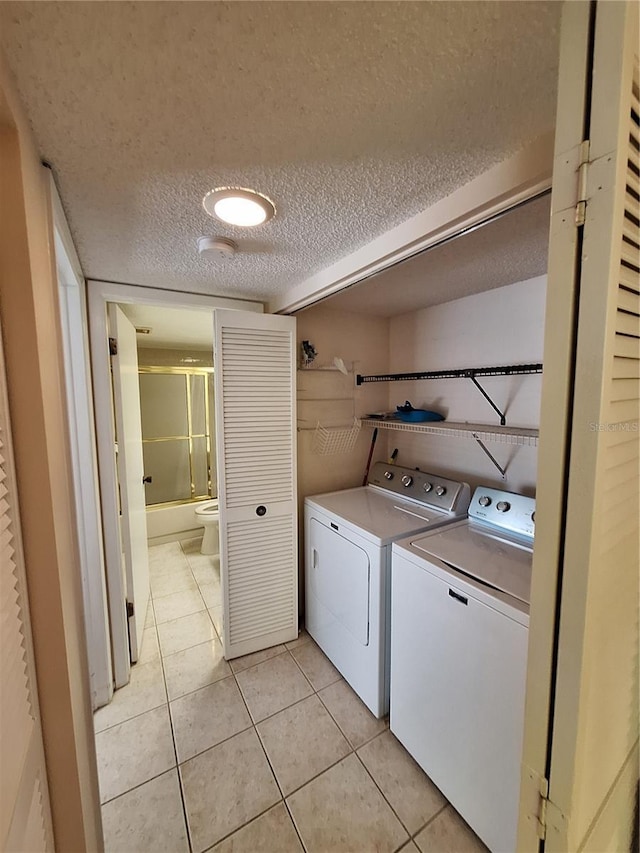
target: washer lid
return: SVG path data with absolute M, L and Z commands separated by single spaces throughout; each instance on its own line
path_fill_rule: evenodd
M 387 494 L 376 488 L 367 486 L 309 497 L 304 502 L 309 506 L 314 506 L 334 516 L 337 524 L 345 524 L 375 542 L 382 545 L 432 527 L 441 525 L 455 518 L 454 514 L 426 507 L 417 503 L 404 500 L 391 493 Z
M 530 601 L 532 558 L 532 548 L 509 537 L 468 521 L 463 521 L 412 540 L 411 548 L 414 552 L 426 558 L 435 557 L 461 572 L 514 597 L 528 605 Z

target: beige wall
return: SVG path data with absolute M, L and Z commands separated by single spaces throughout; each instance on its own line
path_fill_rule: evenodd
M 392 318 L 390 322 L 390 352 L 389 371 L 394 372 L 425 371 L 537 362 L 542 362 L 546 276 L 526 281 Z M 473 488 L 480 483 L 531 495 L 535 494 L 537 451 L 531 447 L 518 447 L 490 442 L 486 445 L 507 473 L 505 481 L 473 440 L 396 432 L 389 434 L 394 446 L 399 448 L 398 464 L 407 464 L 469 482 Z M 448 379 L 385 383 L 388 395 L 385 407 L 391 410 L 408 399 L 414 407 L 437 410 L 450 421 L 498 424 L 500 419 L 469 379 Z M 539 421 L 541 379 L 539 375 L 489 378 L 479 380 L 507 416 L 507 425 L 537 428 Z
M 363 428 L 351 453 L 332 456 L 319 455 L 313 451 L 314 427 L 318 421 L 327 426 L 347 425 L 356 417 L 379 410 L 386 405 L 387 390 L 384 384 L 371 384 L 356 388 L 355 373 L 376 373 L 388 369 L 388 320 L 333 310 L 321 305 L 303 312 L 297 316 L 297 341 L 310 340 L 319 353 L 312 367 L 297 372 L 298 400 L 298 487 L 300 500 L 309 495 L 361 485 L 372 436 L 371 430 Z M 314 372 L 314 367 L 331 366 L 334 357 L 340 357 L 351 371 L 347 378 L 338 371 Z M 383 458 L 386 447 L 383 434 L 379 434 L 375 458 Z
M 297 371 L 298 417 L 298 473 L 300 581 L 299 586 L 300 611 L 304 611 L 304 535 L 303 512 L 304 498 L 309 495 L 360 486 L 363 479 L 372 436 L 372 430 L 363 428 L 352 451 L 335 455 L 320 455 L 314 452 L 314 429 L 317 422 L 330 427 L 350 424 L 355 417 L 384 408 L 387 393 L 384 385 L 372 384 L 355 388 L 355 373 L 376 373 L 388 369 L 388 320 L 337 311 L 321 305 L 301 312 L 297 317 L 297 344 L 309 339 L 319 353 L 312 368 Z M 334 357 L 341 357 L 350 371 L 348 377 L 337 371 L 316 371 L 315 367 L 332 365 Z M 373 460 L 383 458 L 387 451 L 386 436 L 380 431 Z
M 102 842 L 89 685 L 82 612 L 81 578 L 71 491 L 71 467 L 63 393 L 62 356 L 48 190 L 48 176 L 40 161 L 26 120 L 3 61 L 0 56 L 0 244 L 1 252 L 0 305 L 25 554 L 37 675 L 56 848 L 61 851 L 101 850 Z

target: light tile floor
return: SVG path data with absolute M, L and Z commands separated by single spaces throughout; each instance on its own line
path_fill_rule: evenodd
M 141 659 L 132 671 L 131 683 L 117 692 L 112 703 L 94 714 L 106 853 L 203 853 L 390 853 L 480 853 L 486 849 L 389 731 L 388 725 L 371 714 L 308 635 L 302 631 L 298 640 L 226 663 L 222 655 L 220 589 L 217 559 L 199 554 L 200 539 L 150 548 L 151 603 L 145 626 Z

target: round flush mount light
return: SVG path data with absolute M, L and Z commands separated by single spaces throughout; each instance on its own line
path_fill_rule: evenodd
M 272 201 L 266 196 L 256 191 L 250 189 L 233 187 L 221 187 L 209 191 L 203 199 L 203 207 L 207 214 L 228 224 L 243 227 L 251 227 L 263 224 L 275 215 L 275 207 Z

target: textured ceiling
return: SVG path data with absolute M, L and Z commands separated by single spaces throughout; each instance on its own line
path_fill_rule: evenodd
M 326 300 L 325 304 L 332 308 L 385 317 L 394 316 L 529 279 L 547 273 L 550 209 L 550 194 L 521 206 L 479 228 L 394 266 Z
M 86 277 L 201 292 L 266 298 L 291 287 L 459 187 L 554 126 L 560 2 L 482 2 L 1 2 L 0 38 L 36 134 L 42 156 L 52 164 Z M 252 186 L 274 199 L 279 213 L 269 224 L 247 231 L 217 224 L 204 213 L 200 204 L 204 192 L 217 185 Z M 201 260 L 194 247 L 200 234 L 224 234 L 238 239 L 243 253 L 231 260 Z

